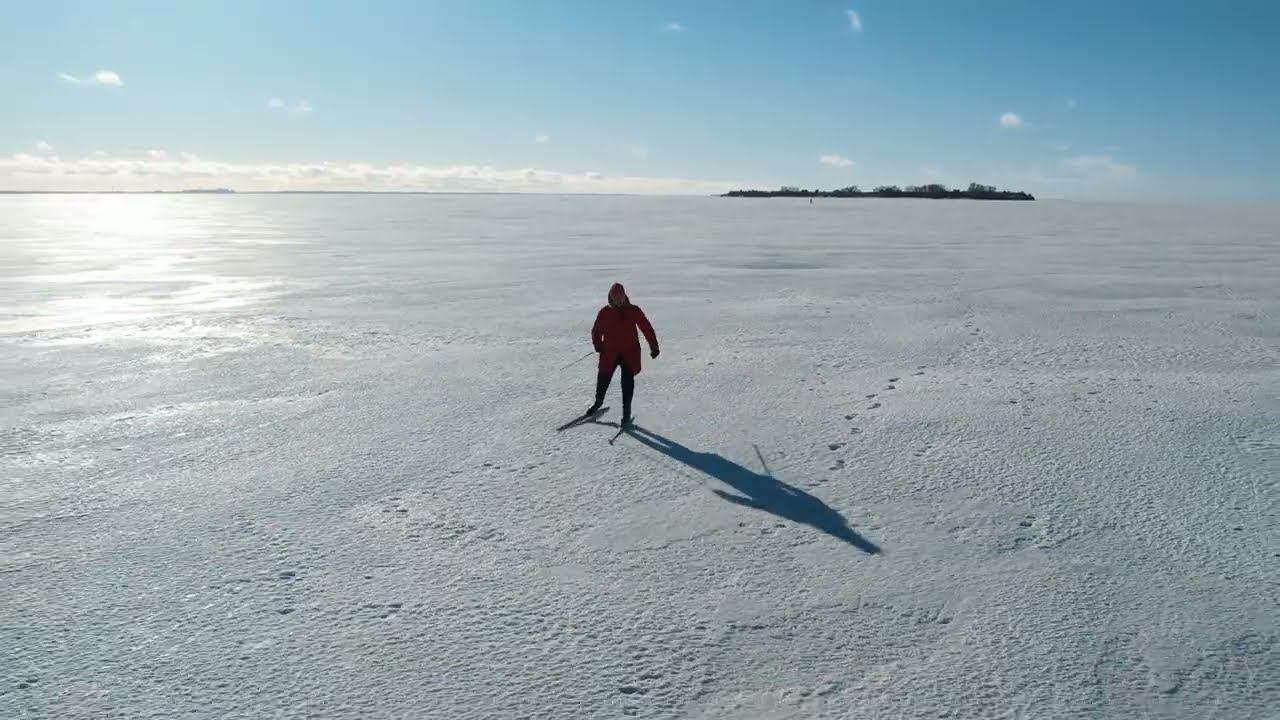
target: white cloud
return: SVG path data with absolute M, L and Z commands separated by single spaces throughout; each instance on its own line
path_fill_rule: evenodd
M 412 165 L 378 165 L 357 162 L 279 163 L 247 163 L 212 161 L 187 153 L 128 157 L 95 155 L 77 159 L 64 159 L 54 156 L 24 153 L 0 158 L 0 189 L 15 190 L 147 191 L 210 187 L 227 187 L 243 191 L 300 190 L 359 191 L 421 191 L 482 192 L 676 194 L 710 195 L 738 188 L 764 185 L 760 183 L 683 178 L 603 175 L 597 172 L 566 172 L 537 168 L 504 169 L 472 165 L 434 166 Z
M 36 140 L 35 146 L 38 152 L 45 153 L 53 152 L 53 148 L 50 144 L 43 140 Z
M 1005 128 L 1015 129 L 1023 126 L 1024 122 L 1022 117 L 1016 113 L 1006 112 L 1000 116 L 999 121 L 1000 125 Z
M 1134 177 L 1137 173 L 1136 166 L 1115 161 L 1110 155 L 1080 155 L 1061 159 L 1062 167 L 1074 173 L 1088 175 L 1122 179 Z
M 315 110 L 314 106 L 306 99 L 299 99 L 291 104 L 279 97 L 271 97 L 267 103 L 268 107 L 273 110 L 283 110 L 287 109 L 297 113 L 310 113 Z
M 859 13 L 851 9 L 845 11 L 849 22 L 851 31 L 856 33 L 862 31 L 863 25 Z
M 682 32 L 686 29 L 682 24 L 678 22 L 673 21 L 666 23 L 663 27 L 664 31 L 669 32 Z
M 163 160 L 167 159 L 168 155 L 166 151 L 160 150 L 153 150 L 148 151 L 147 155 L 150 159 L 155 160 Z
M 534 140 L 537 144 L 541 144 L 545 145 L 550 143 L 551 139 L 549 135 L 545 133 L 540 133 L 535 136 Z
M 81 76 L 77 76 L 64 72 L 59 72 L 58 77 L 65 82 L 80 85 L 96 85 L 113 86 L 118 87 L 123 85 L 122 80 L 118 73 L 110 70 L 104 70 L 100 69 L 91 75 Z
M 647 147 L 635 145 L 626 145 L 623 149 L 628 153 L 639 159 L 644 160 L 648 158 L 650 153 Z
M 822 164 L 834 167 L 847 167 L 852 165 L 854 163 L 849 159 L 837 154 L 824 154 L 819 157 L 819 162 Z

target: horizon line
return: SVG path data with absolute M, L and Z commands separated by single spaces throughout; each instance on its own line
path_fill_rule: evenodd
M 720 193 L 692 194 L 552 192 L 490 191 L 430 191 L 426 190 L 406 191 L 382 190 L 254 190 L 222 192 L 215 191 L 149 190 L 0 190 L 0 196 L 41 195 L 175 195 L 198 196 L 219 195 L 223 196 L 246 195 L 339 195 L 498 196 L 567 197 L 698 198 L 736 199 L 727 197 Z M 1253 206 L 1273 203 L 1269 199 L 1210 198 L 1181 199 L 1177 198 L 1092 198 L 1086 199 L 1055 196 L 1036 197 L 1037 202 L 1049 202 L 1155 205 L 1179 205 L 1192 204 Z M 929 198 L 893 198 L 865 197 L 858 200 L 908 200 Z M 835 197 L 817 197 L 824 200 L 837 201 L 851 199 Z M 802 199 L 798 196 L 794 198 L 782 197 L 756 199 L 777 200 Z

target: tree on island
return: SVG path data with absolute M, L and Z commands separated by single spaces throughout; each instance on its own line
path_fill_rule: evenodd
M 882 185 L 869 192 L 864 192 L 854 185 L 831 191 L 814 190 L 810 191 L 796 186 L 783 186 L 774 191 L 752 190 L 737 190 L 726 193 L 723 197 L 825 197 L 848 198 L 873 197 L 886 198 L 969 199 L 992 200 L 1035 200 L 1031 194 L 1021 191 L 998 190 L 995 186 L 976 183 L 971 183 L 966 190 L 948 189 L 946 185 L 935 183 L 923 185 L 908 186 L 904 189 L 894 185 Z

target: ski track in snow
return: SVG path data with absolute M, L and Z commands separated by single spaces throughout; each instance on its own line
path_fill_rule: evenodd
M 0 320 L 0 718 L 196 717 L 1273 718 L 1280 703 L 1280 547 L 1276 501 L 1280 429 L 1280 214 L 1269 209 L 908 201 L 829 202 L 537 197 L 0 197 L 0 289 L 15 301 Z M 588 326 L 612 281 L 623 281 L 656 324 L 664 353 L 637 377 L 637 428 L 610 445 L 621 403 L 615 378 L 604 418 L 554 432 L 591 401 L 593 360 L 559 369 L 589 348 Z

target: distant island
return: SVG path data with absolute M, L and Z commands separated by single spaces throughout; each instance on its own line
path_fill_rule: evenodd
M 769 197 L 896 198 L 959 199 L 992 200 L 1035 200 L 1030 193 L 1019 191 L 998 190 L 993 186 L 971 183 L 967 190 L 949 189 L 944 185 L 934 184 L 901 188 L 897 186 L 880 186 L 868 191 L 861 190 L 857 185 L 830 191 L 804 189 L 792 186 L 784 186 L 776 190 L 737 190 L 726 193 L 720 197 Z

